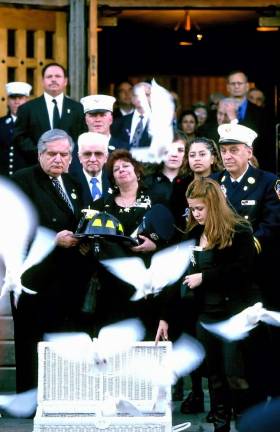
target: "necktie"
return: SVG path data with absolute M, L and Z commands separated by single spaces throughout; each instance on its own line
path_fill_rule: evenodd
M 54 105 L 53 112 L 53 129 L 58 128 L 59 128 L 60 124 L 60 117 L 56 99 L 53 99 L 52 101 Z
M 73 212 L 73 208 L 72 204 L 69 199 L 65 192 L 64 191 L 58 179 L 56 178 L 52 178 L 52 183 L 56 190 L 59 195 L 67 205 L 69 209 Z
M 239 121 L 242 121 L 244 117 L 244 114 L 242 106 L 240 105 L 238 108 L 237 113 L 237 117 Z
M 232 184 L 232 188 L 235 189 L 236 189 L 239 183 L 237 181 L 233 181 Z
M 101 197 L 101 192 L 97 184 L 98 183 L 98 179 L 97 178 L 93 178 L 90 180 L 91 186 L 91 193 L 93 200 L 94 201 Z
M 143 131 L 143 115 L 140 115 L 140 118 L 135 130 L 131 143 L 131 147 L 137 147 L 139 146 L 139 142 L 141 138 Z

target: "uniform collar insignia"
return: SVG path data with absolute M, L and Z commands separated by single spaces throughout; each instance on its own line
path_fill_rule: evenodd
M 280 201 L 280 180 L 278 179 L 275 184 L 275 190 L 278 198 Z

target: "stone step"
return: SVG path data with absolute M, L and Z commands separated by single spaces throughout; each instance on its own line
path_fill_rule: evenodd
M 5 293 L 0 299 L 0 316 L 4 316 L 11 315 L 11 310 L 10 295 L 9 293 Z M 2 290 L 1 285 L 1 281 L 0 284 L 0 292 L 2 295 L 1 290 Z M 1 267 L 1 263 L 0 266 Z M 1 272 L 1 268 L 0 269 Z
M 16 389 L 16 368 L 14 367 L 0 367 L 0 373 L 1 393 L 10 392 L 15 393 Z
M 14 341 L 0 341 L 0 366 L 14 366 L 15 364 L 15 358 Z
M 14 336 L 14 329 L 13 320 L 12 316 L 0 316 L 0 341 L 3 340 L 13 340 Z

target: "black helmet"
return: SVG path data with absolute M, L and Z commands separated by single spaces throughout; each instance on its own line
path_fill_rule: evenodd
M 108 237 L 113 240 L 118 240 L 122 242 L 126 242 L 132 245 L 138 244 L 136 240 L 124 235 L 124 231 L 122 225 L 118 219 L 112 215 L 106 212 L 100 212 L 95 210 L 89 209 L 85 209 L 81 211 L 83 214 L 78 225 L 75 235 L 77 237 L 85 237 L 89 238 L 104 237 Z

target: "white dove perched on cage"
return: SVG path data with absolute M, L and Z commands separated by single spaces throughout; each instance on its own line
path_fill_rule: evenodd
M 144 329 L 142 323 L 137 319 L 129 319 L 102 328 L 99 333 L 98 338 L 91 339 L 86 333 L 71 334 L 59 333 L 45 335 L 45 340 L 54 342 L 52 348 L 58 356 L 66 360 L 89 363 L 89 367 L 85 368 L 80 374 L 95 377 L 98 373 L 103 373 L 112 379 L 117 378 L 122 382 L 126 381 L 127 377 L 132 377 L 140 382 L 148 381 L 152 386 L 153 397 L 148 408 L 149 412 L 164 413 L 169 407 L 170 401 L 168 397 L 170 386 L 176 383 L 177 379 L 191 372 L 200 365 L 205 355 L 205 351 L 200 343 L 189 335 L 183 335 L 172 345 L 160 363 L 158 356 L 151 353 L 145 356 L 133 354 L 124 355 L 124 353 L 131 350 L 132 343 L 144 338 Z M 131 416 L 142 415 L 141 411 L 133 402 L 126 399 L 125 394 L 115 397 L 106 392 L 104 399 L 98 409 L 101 416 L 109 416 L 124 413 Z M 156 350 L 156 344 L 150 342 L 150 347 Z M 109 361 L 117 354 L 119 360 Z M 162 344 L 171 344 L 169 341 Z
M 159 163 L 165 160 L 174 137 L 173 126 L 175 107 L 173 98 L 170 92 L 160 85 L 153 79 L 151 83 L 151 87 L 150 104 L 143 88 L 139 87 L 137 95 L 140 101 L 145 114 L 149 119 L 149 133 L 151 136 L 151 143 L 149 147 L 142 147 L 132 148 L 131 150 L 133 157 L 143 162 Z
M 56 346 L 54 348 L 57 354 L 66 359 L 73 361 L 78 361 L 83 360 L 87 362 L 92 362 L 92 371 L 97 370 L 101 371 L 106 369 L 106 361 L 108 357 L 114 353 L 127 349 L 133 342 L 142 340 L 144 338 L 145 330 L 143 325 L 139 319 L 127 319 L 114 324 L 105 326 L 100 330 L 97 338 L 91 338 L 88 334 L 80 332 L 74 333 L 48 333 L 43 336 L 45 341 L 55 342 Z M 75 346 L 76 350 L 73 350 L 73 346 Z
M 187 241 L 164 249 L 154 254 L 151 260 L 151 264 L 149 268 L 146 267 L 142 259 L 138 257 L 121 258 L 102 260 L 102 264 L 112 273 L 119 278 L 134 286 L 136 291 L 131 298 L 132 301 L 136 301 L 150 294 L 157 295 L 163 288 L 176 282 L 186 271 L 189 265 L 193 249 L 193 241 Z
M 270 311 L 264 308 L 263 307 L 263 303 L 259 302 L 245 309 L 241 312 L 237 314 L 226 320 L 212 324 L 208 324 L 201 322 L 202 326 L 209 331 L 223 338 L 231 341 L 243 339 L 249 335 L 249 331 L 254 328 L 261 322 L 276 326 L 280 326 L 280 312 Z

